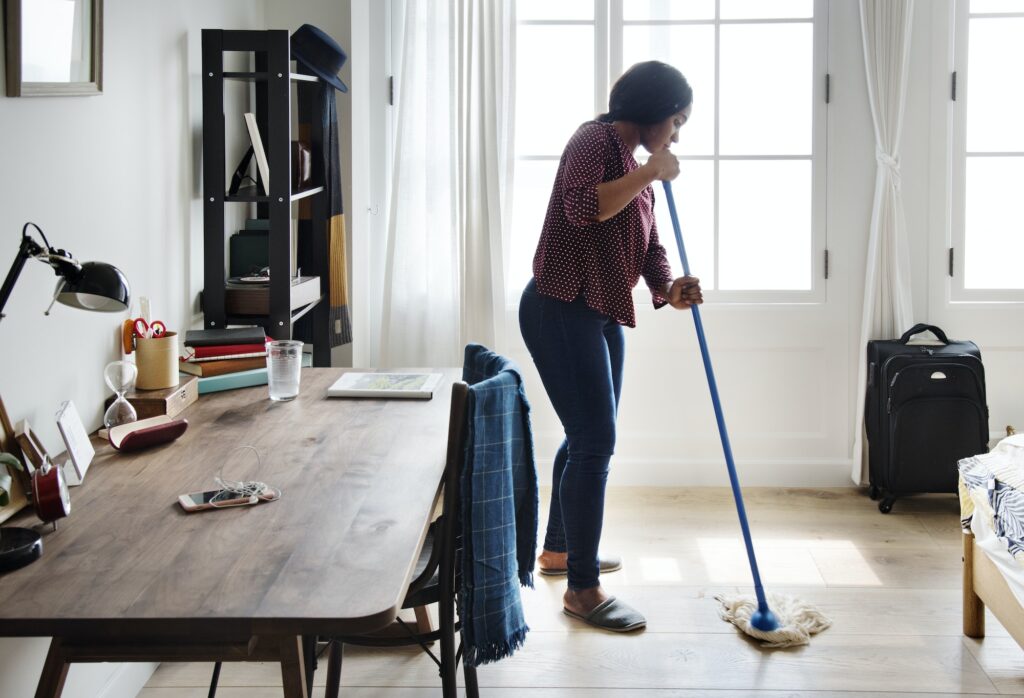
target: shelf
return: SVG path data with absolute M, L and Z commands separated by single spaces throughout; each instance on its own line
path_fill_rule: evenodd
M 224 72 L 222 76 L 225 79 L 233 79 L 255 81 L 264 81 L 268 80 L 269 73 L 264 71 L 257 72 L 247 71 L 233 71 L 229 72 Z M 320 80 L 317 76 L 293 72 L 289 74 L 290 80 L 301 82 L 317 82 Z
M 296 192 L 293 192 L 291 196 L 291 201 L 293 202 L 323 192 L 325 188 L 322 186 L 318 186 Z
M 315 366 L 331 365 L 330 301 L 325 291 L 331 280 L 327 235 L 305 235 L 294 222 L 296 201 L 304 201 L 303 219 L 311 221 L 313 230 L 328 230 L 329 204 L 325 186 L 290 187 L 289 166 L 294 120 L 299 113 L 311 153 L 323 153 L 330 143 L 324 120 L 315 117 L 326 109 L 326 93 L 314 86 L 327 83 L 292 61 L 288 30 L 242 30 L 202 29 L 203 154 L 204 210 L 203 234 L 203 327 L 219 328 L 234 324 L 259 324 L 275 339 L 299 337 L 313 344 Z M 242 110 L 254 112 L 270 170 L 277 173 L 265 191 L 256 186 L 255 173 L 245 181 L 249 185 L 230 195 L 224 183 L 230 180 L 226 114 L 240 111 L 237 102 L 243 102 Z M 244 204 L 246 217 L 261 219 L 266 227 L 266 258 L 273 284 L 245 285 L 228 282 L 225 271 L 230 268 L 229 245 L 225 244 L 225 231 L 240 212 L 234 203 Z M 244 102 L 228 82 L 242 81 L 251 94 Z M 288 276 L 298 266 L 310 275 L 294 285 Z M 314 182 L 325 184 L 320 161 L 313 159 Z M 237 63 L 237 53 L 248 54 L 247 62 Z M 230 65 L 224 65 L 229 51 L 232 55 Z
M 247 326 L 256 324 L 260 324 L 269 317 L 265 314 L 259 315 L 230 315 L 226 316 L 226 325 L 242 325 Z M 322 297 L 304 305 L 292 310 L 290 316 L 291 324 L 297 321 L 321 303 Z
M 225 288 L 225 310 L 228 315 L 236 316 L 249 315 L 269 315 L 269 305 L 270 289 L 268 284 L 242 287 L 232 285 Z M 320 298 L 320 276 L 306 276 L 293 279 L 289 309 L 293 311 L 308 305 Z
M 256 185 L 250 185 L 245 187 L 241 187 L 236 195 L 224 195 L 224 202 L 269 203 L 271 200 L 270 196 L 259 194 Z M 322 186 L 318 186 L 292 193 L 290 197 L 290 201 L 294 202 L 322 192 L 325 188 Z

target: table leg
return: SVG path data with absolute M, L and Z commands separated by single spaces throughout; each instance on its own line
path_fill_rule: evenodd
M 305 667 L 302 640 L 302 636 L 284 636 L 279 639 L 281 669 L 282 675 L 283 693 L 285 698 L 309 698 L 307 691 L 305 676 Z
M 343 643 L 339 640 L 335 639 L 330 641 L 329 648 L 329 656 L 326 681 L 325 698 L 338 698 L 340 685 L 343 651 Z
M 36 691 L 36 698 L 60 698 L 63 690 L 70 664 L 67 661 L 62 646 L 62 639 L 56 637 L 52 639 Z

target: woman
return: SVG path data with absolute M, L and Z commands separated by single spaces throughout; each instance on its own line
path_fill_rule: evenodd
M 692 110 L 692 90 L 680 71 L 663 63 L 652 61 L 634 65 L 612 86 L 608 113 L 582 125 L 568 142 L 561 159 L 533 265 L 534 277 L 523 292 L 520 308 L 520 329 L 566 435 L 554 461 L 553 484 L 547 532 L 539 564 L 543 574 L 568 574 L 568 589 L 563 598 L 565 613 L 597 627 L 622 632 L 645 627 L 644 616 L 603 590 L 599 574 L 619 568 L 617 560 L 598 560 L 606 481 L 615 443 L 615 430 L 624 359 L 624 326 L 635 327 L 632 289 L 642 275 L 657 307 L 667 304 L 681 310 L 703 301 L 697 277 L 673 278 L 664 248 L 659 243 L 653 213 L 653 182 L 677 178 L 680 164 L 669 149 Z M 646 164 L 639 166 L 632 153 L 641 145 L 651 154 Z

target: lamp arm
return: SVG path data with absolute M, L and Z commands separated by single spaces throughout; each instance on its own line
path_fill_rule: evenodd
M 54 301 L 67 279 L 76 277 L 83 266 L 65 250 L 52 248 L 41 228 L 33 222 L 28 222 L 23 226 L 21 242 L 16 256 L 0 291 L 0 320 L 4 317 L 2 312 L 26 261 L 30 258 L 35 258 L 51 266 L 56 274 L 62 281 L 54 295 Z M 41 235 L 45 246 L 40 245 L 27 233 L 30 226 L 34 228 Z M 45 313 L 49 315 L 49 307 Z
M 0 319 L 3 319 L 3 310 L 13 290 L 15 284 L 27 260 L 45 251 L 32 238 L 27 235 L 23 234 L 22 240 L 19 249 L 0 291 Z

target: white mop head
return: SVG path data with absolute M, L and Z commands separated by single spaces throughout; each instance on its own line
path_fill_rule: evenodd
M 809 644 L 810 636 L 831 627 L 832 621 L 813 605 L 788 596 L 769 593 L 767 599 L 769 607 L 779 621 L 779 626 L 775 631 L 766 632 L 753 627 L 750 623 L 751 616 L 757 609 L 757 599 L 750 596 L 735 596 L 717 595 L 715 600 L 720 601 L 719 616 L 724 620 L 732 623 L 745 633 L 762 641 L 762 646 L 766 648 L 782 648 Z

